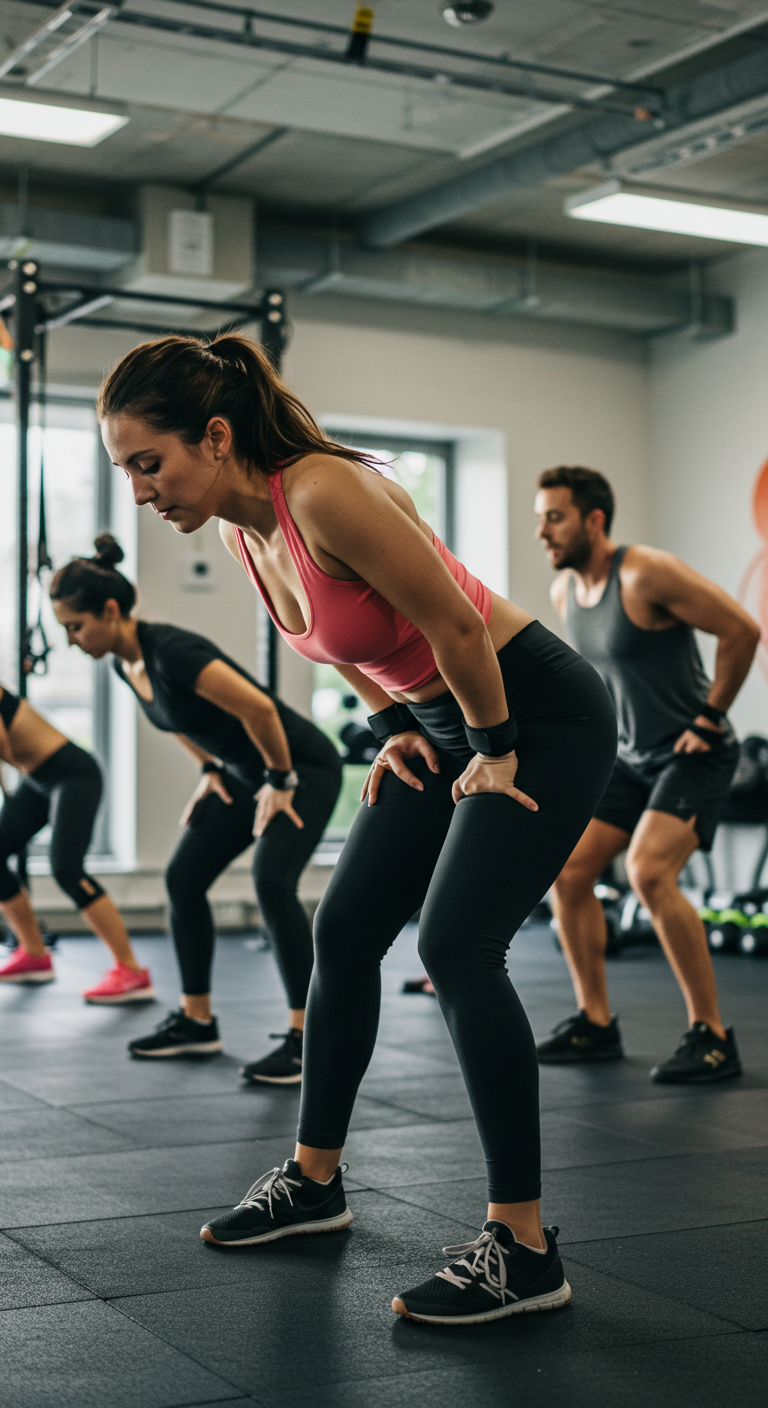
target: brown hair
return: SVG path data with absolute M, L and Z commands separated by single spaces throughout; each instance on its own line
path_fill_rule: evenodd
M 230 423 L 237 458 L 268 473 L 306 454 L 316 452 L 346 458 L 375 470 L 378 461 L 329 439 L 300 400 L 284 385 L 263 349 L 244 336 L 228 332 L 208 342 L 198 337 L 175 335 L 137 346 L 118 363 L 100 387 L 96 407 L 99 421 L 123 413 L 137 417 L 161 432 L 174 433 L 191 446 L 202 443 L 210 418 L 220 415 Z
M 136 588 L 115 566 L 124 559 L 123 550 L 112 535 L 103 532 L 95 540 L 96 555 L 91 558 L 76 557 L 56 572 L 51 582 L 49 595 L 53 601 L 71 601 L 75 610 L 88 612 L 99 617 L 103 614 L 106 602 L 111 599 L 116 600 L 123 618 L 128 617 L 136 601 Z
M 610 483 L 600 472 L 578 466 L 560 466 L 543 472 L 538 478 L 538 488 L 543 489 L 564 487 L 571 490 L 573 502 L 583 519 L 596 508 L 602 510 L 605 516 L 604 532 L 610 534 L 615 508 L 615 497 Z

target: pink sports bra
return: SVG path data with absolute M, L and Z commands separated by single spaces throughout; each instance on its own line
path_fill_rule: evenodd
M 309 627 L 301 634 L 288 632 L 278 618 L 269 595 L 259 577 L 241 529 L 234 529 L 245 571 L 259 591 L 276 628 L 297 653 L 317 663 L 353 664 L 388 692 L 412 692 L 422 687 L 438 673 L 432 649 L 423 634 L 378 592 L 365 582 L 333 579 L 314 562 L 289 512 L 282 486 L 282 469 L 278 469 L 268 477 L 277 518 L 309 603 Z M 462 590 L 489 623 L 493 599 L 490 590 L 459 563 L 435 534 L 432 543 Z

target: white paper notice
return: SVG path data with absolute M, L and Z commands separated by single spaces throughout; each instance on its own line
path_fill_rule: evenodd
M 170 273 L 210 277 L 213 272 L 213 215 L 209 212 L 201 212 L 175 208 L 168 213 L 168 265 Z

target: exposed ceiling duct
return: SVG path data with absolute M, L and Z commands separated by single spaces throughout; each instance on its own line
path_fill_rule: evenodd
M 251 256 L 252 243 L 250 202 L 225 198 L 211 199 L 210 249 L 183 245 L 186 272 L 174 265 L 174 239 L 194 240 L 206 230 L 186 229 L 184 219 L 202 220 L 189 193 L 166 187 L 145 187 L 139 192 L 140 222 L 90 215 L 0 204 L 0 257 L 26 254 L 40 261 L 48 273 L 56 269 L 103 275 L 119 270 L 122 287 L 158 300 L 161 296 L 209 299 L 247 297 L 254 285 L 291 290 L 307 295 L 323 294 L 505 317 L 516 315 L 651 336 L 680 330 L 700 339 L 726 336 L 735 326 L 732 299 L 704 294 L 698 274 L 694 282 L 630 273 L 617 269 L 593 269 L 537 260 L 533 245 L 527 259 L 416 247 L 380 252 L 366 251 L 350 242 L 289 229 L 263 228 L 259 231 L 255 277 Z M 96 305 L 77 315 L 98 322 Z M 90 278 L 90 293 L 98 300 L 97 279 Z
M 131 220 L 6 203 L 0 203 L 0 259 L 24 256 L 63 269 L 72 268 L 97 272 L 109 272 L 121 269 L 135 259 L 139 248 L 139 226 Z
M 699 339 L 721 337 L 733 331 L 734 312 L 731 298 L 704 295 L 696 278 L 692 285 L 612 270 L 588 270 L 534 260 L 445 253 L 418 247 L 373 253 L 347 243 L 288 231 L 262 230 L 258 246 L 258 277 L 260 285 L 292 288 L 309 295 L 323 293 L 502 316 L 515 315 L 617 330 L 648 336 L 682 330 Z
M 359 226 L 359 242 L 370 248 L 383 248 L 406 240 L 502 199 L 514 190 L 535 186 L 585 167 L 601 164 L 639 143 L 644 136 L 641 125 L 628 116 L 603 114 L 592 116 L 565 130 L 384 208 L 364 219 Z M 668 132 L 726 111 L 768 92 L 768 47 L 668 89 L 665 127 Z

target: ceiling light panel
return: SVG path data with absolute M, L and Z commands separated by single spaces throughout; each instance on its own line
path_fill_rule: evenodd
M 0 98 L 0 135 L 24 139 L 85 147 L 93 147 L 127 124 L 128 118 L 115 114 Z
M 611 181 L 601 186 L 567 199 L 564 206 L 565 214 L 576 219 L 755 246 L 768 246 L 768 215 L 749 211 L 659 197 L 623 190 L 619 182 Z

